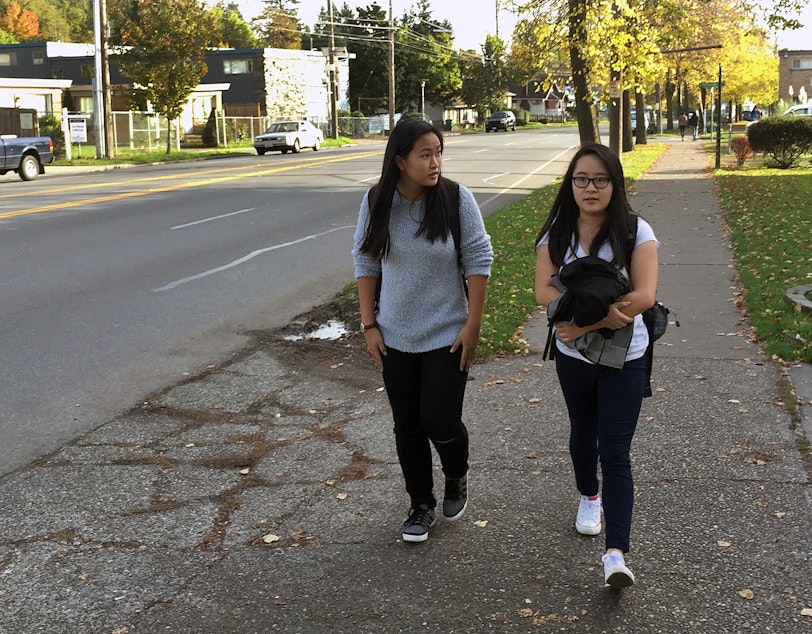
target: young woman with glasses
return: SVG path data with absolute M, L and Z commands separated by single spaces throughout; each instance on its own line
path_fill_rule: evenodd
M 558 275 L 562 268 L 576 259 L 593 256 L 614 264 L 629 282 L 631 291 L 613 302 L 602 319 L 592 324 L 581 326 L 569 321 L 554 321 L 556 369 L 570 418 L 569 448 L 580 498 L 575 525 L 577 531 L 587 536 L 601 533 L 601 509 L 605 520 L 604 582 L 610 587 L 625 587 L 634 584 L 634 575 L 626 565 L 624 556 L 629 550 L 634 491 L 630 458 L 630 449 L 642 403 L 646 366 L 644 355 L 648 344 L 648 334 L 640 314 L 654 304 L 658 272 L 657 241 L 650 225 L 641 218 L 635 218 L 627 198 L 622 167 L 615 153 L 604 145 L 589 143 L 581 147 L 571 161 L 549 215 L 535 240 L 537 255 L 535 289 L 537 304 L 546 308 L 562 295 Z M 613 367 L 586 357 L 588 345 L 618 336 L 623 328 L 628 336 L 628 346 Z M 598 476 L 599 463 L 602 485 Z

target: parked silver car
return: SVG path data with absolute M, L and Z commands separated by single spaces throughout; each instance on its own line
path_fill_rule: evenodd
M 297 154 L 303 147 L 312 147 L 314 151 L 318 151 L 323 141 L 323 135 L 322 131 L 309 122 L 303 121 L 286 121 L 273 123 L 264 133 L 254 138 L 253 146 L 259 155 L 263 155 L 267 152 L 279 150 L 284 154 L 290 151 Z

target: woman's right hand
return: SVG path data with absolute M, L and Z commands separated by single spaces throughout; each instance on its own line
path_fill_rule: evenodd
M 379 371 L 383 371 L 383 364 L 382 357 L 386 355 L 386 350 L 380 330 L 377 328 L 369 329 L 364 332 L 364 336 L 367 344 L 368 351 L 372 357 L 375 365 Z
M 621 310 L 629 305 L 630 301 L 617 301 L 610 306 L 608 314 L 599 323 L 600 327 L 611 328 L 609 329 L 615 330 L 619 329 L 633 322 L 634 318 L 627 315 Z

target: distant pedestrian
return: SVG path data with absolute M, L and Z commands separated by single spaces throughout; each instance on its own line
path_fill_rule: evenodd
M 401 528 L 404 542 L 425 542 L 436 519 L 431 445 L 437 450 L 445 477 L 443 513 L 448 521 L 460 518 L 468 502 L 469 438 L 462 416 L 465 387 L 478 344 L 493 251 L 477 204 L 470 190 L 442 176 L 443 134 L 429 122 L 413 118 L 400 120 L 389 137 L 379 181 L 362 198 L 353 252 L 358 289 L 361 323 L 368 350 L 382 374 L 394 418 L 395 445 L 410 502 L 409 516 Z M 381 289 L 376 310 L 376 285 Z
M 570 419 L 569 450 L 580 498 L 575 523 L 576 530 L 583 535 L 600 534 L 602 508 L 606 523 L 604 565 L 604 582 L 611 587 L 625 587 L 634 584 L 634 576 L 623 558 L 629 549 L 634 491 L 630 458 L 630 449 L 642 403 L 646 371 L 645 353 L 649 337 L 641 313 L 653 305 L 658 276 L 657 241 L 650 225 L 632 212 L 625 190 L 623 169 L 616 153 L 602 145 L 588 142 L 578 150 L 571 161 L 550 212 L 536 239 L 537 256 L 535 290 L 537 304 L 546 307 L 555 340 L 553 358 Z M 597 475 L 600 462 L 602 487 Z
M 688 124 L 692 130 L 693 140 L 696 140 L 698 137 L 698 133 L 699 119 L 696 111 L 692 111 L 688 119 Z
M 681 139 L 684 141 L 686 128 L 688 124 L 688 118 L 685 112 L 682 112 L 678 118 L 678 122 Z

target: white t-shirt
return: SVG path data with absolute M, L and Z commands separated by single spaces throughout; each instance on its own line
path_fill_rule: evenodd
M 634 324 L 633 335 L 626 356 L 626 361 L 634 360 L 643 356 L 648 345 L 648 333 L 641 315 L 639 314 L 634 317 Z M 637 232 L 635 242 L 635 248 L 639 245 L 649 241 L 654 241 L 656 246 L 660 245 L 654 234 L 652 227 L 643 219 L 639 217 L 637 225 Z M 556 339 L 557 349 L 560 353 L 586 362 L 592 363 L 576 350 L 567 346 Z M 575 253 L 570 246 L 567 251 L 564 258 L 564 264 L 589 255 L 579 244 Z M 613 262 L 613 252 L 609 243 L 605 242 L 598 251 L 598 257 L 608 262 Z M 547 244 L 549 240 L 549 234 L 545 234 L 538 243 L 537 247 L 543 244 Z M 629 273 L 624 266 L 620 271 L 629 279 Z

